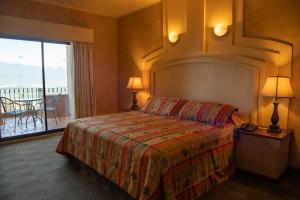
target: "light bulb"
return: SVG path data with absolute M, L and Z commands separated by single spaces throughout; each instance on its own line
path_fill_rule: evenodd
M 214 31 L 215 35 L 220 36 L 218 37 L 223 36 L 227 33 L 227 26 L 216 26 L 215 28 L 214 26 Z
M 170 32 L 168 36 L 170 42 L 172 43 L 176 43 L 178 41 L 179 35 L 178 34 L 174 32 Z

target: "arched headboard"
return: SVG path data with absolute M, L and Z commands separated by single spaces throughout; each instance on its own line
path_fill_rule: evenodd
M 239 56 L 201 54 L 193 56 L 168 60 L 160 61 L 153 64 L 150 73 L 150 93 L 154 96 L 160 96 L 177 97 L 185 99 L 204 100 L 215 101 L 215 102 L 231 104 L 239 108 L 240 116 L 245 120 L 257 124 L 258 122 L 259 102 L 259 87 L 260 71 L 264 64 L 263 62 L 258 60 Z

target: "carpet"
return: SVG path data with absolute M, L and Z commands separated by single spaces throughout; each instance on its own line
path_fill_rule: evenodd
M 0 199 L 3 200 L 65 200 L 91 200 L 95 199 L 108 200 L 127 200 L 131 199 L 128 195 L 116 186 L 97 174 L 92 170 L 86 166 L 84 166 L 73 159 L 55 153 L 55 149 L 61 135 L 57 135 L 35 140 L 25 141 L 9 144 L 0 144 Z M 283 199 L 290 200 L 300 200 L 300 175 L 298 171 L 288 170 L 279 181 L 274 181 L 250 174 L 238 171 L 235 177 L 213 188 L 207 193 L 199 199 L 208 200 L 267 200 L 265 199 L 279 200 Z

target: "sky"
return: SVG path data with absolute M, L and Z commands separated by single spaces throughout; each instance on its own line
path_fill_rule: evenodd
M 14 64 L 18 63 L 28 65 L 32 65 L 36 66 L 41 67 L 41 42 L 7 39 L 0 38 L 0 61 L 11 64 Z M 45 67 L 57 68 L 61 67 L 66 69 L 66 50 L 67 46 L 64 44 L 44 43 L 45 63 Z

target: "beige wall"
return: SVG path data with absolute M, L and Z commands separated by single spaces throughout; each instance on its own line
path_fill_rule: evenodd
M 135 75 L 141 77 L 142 58 L 163 46 L 163 11 L 162 4 L 157 4 L 148 8 L 123 17 L 117 20 L 112 18 L 45 4 L 41 3 L 19 0 L 1 0 L 0 5 L 0 14 L 71 25 L 85 27 L 94 29 L 95 45 L 94 43 L 95 53 L 94 81 L 97 107 L 97 114 L 110 113 L 129 106 L 131 101 L 131 93 L 126 87 L 129 76 Z M 266 0 L 245 0 L 245 7 L 244 12 L 245 19 L 244 27 L 246 36 L 272 39 L 282 41 L 293 44 L 292 83 L 296 97 L 291 103 L 289 117 L 289 127 L 295 129 L 295 134 L 292 147 L 291 166 L 300 168 L 300 103 L 299 99 L 300 87 L 300 4 L 299 0 L 286 0 L 282 1 Z M 203 0 L 188 0 L 187 8 L 189 12 L 187 17 L 190 19 L 196 16 L 195 21 L 188 21 L 187 28 L 187 32 L 192 32 L 183 35 L 176 49 L 168 44 L 169 51 L 184 53 L 184 51 L 200 51 L 204 48 L 202 43 L 203 35 L 199 36 L 203 27 L 201 15 L 203 15 Z M 211 19 L 205 19 L 209 23 Z
M 131 93 L 126 87 L 130 76 L 141 76 L 142 58 L 146 55 L 162 47 L 162 4 L 158 4 L 144 10 L 140 11 L 134 13 L 118 19 L 118 60 L 119 72 L 118 70 L 119 77 L 118 81 L 119 101 L 119 108 L 122 109 L 130 107 L 131 99 Z
M 276 41 L 283 41 L 289 44 L 293 44 L 292 84 L 296 95 L 296 99 L 292 100 L 289 117 L 289 127 L 295 129 L 295 134 L 292 147 L 291 160 L 290 166 L 300 168 L 300 102 L 298 98 L 300 89 L 300 68 L 300 2 L 297 0 L 276 1 L 272 0 L 246 0 L 244 12 L 245 19 L 244 23 L 245 29 L 245 36 L 272 39 Z M 162 17 L 162 9 L 160 4 L 155 6 L 121 18 L 118 21 L 118 38 L 119 70 L 119 102 L 120 108 L 127 107 L 130 103 L 130 93 L 126 88 L 126 83 L 130 75 L 140 75 L 141 72 L 138 70 L 140 63 L 140 59 L 147 55 L 157 48 L 161 47 L 163 41 L 161 23 L 163 22 Z M 179 53 L 175 51 L 180 51 L 180 55 L 192 51 L 200 51 L 206 48 L 199 39 L 205 39 L 201 34 L 202 22 L 206 20 L 208 27 L 213 19 L 204 19 L 198 15 L 203 13 L 203 6 L 192 6 L 204 1 L 188 0 L 187 8 L 189 11 L 187 15 L 190 20 L 194 15 L 193 21 L 188 20 L 187 33 L 181 36 L 179 43 L 175 45 L 167 44 L 168 52 Z M 189 41 L 198 41 L 200 42 L 194 42 L 195 48 L 181 48 L 185 46 L 189 47 Z M 198 8 L 199 10 L 198 14 L 190 15 Z M 195 28 L 198 24 L 199 31 Z M 220 3 L 225 2 L 220 0 Z M 230 6 L 228 9 L 227 10 L 231 10 Z M 230 19 L 231 13 L 228 19 Z M 228 15 L 222 15 L 223 17 Z
M 96 113 L 99 114 L 112 113 L 118 110 L 117 74 L 117 21 L 116 19 L 93 14 L 50 5 L 41 3 L 22 0 L 0 0 L 0 15 L 6 15 L 50 22 L 90 28 L 94 30 L 94 81 L 96 100 Z
M 266 38 L 283 41 L 287 43 L 291 43 L 293 46 L 292 75 L 292 84 L 296 98 L 291 101 L 289 116 L 289 121 L 288 123 L 289 127 L 295 130 L 294 140 L 292 140 L 292 148 L 291 165 L 300 169 L 300 11 L 300 0 L 286 0 L 282 1 L 278 0 L 245 0 L 245 35 L 251 37 L 257 37 Z

